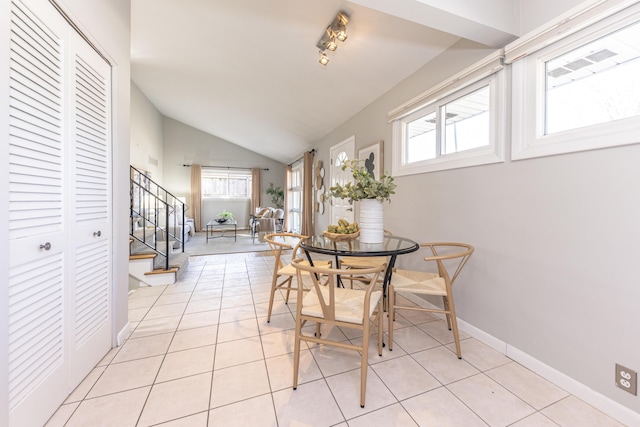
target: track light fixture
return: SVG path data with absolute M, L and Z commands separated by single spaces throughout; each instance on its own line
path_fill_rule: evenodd
M 339 12 L 330 25 L 326 29 L 319 41 L 317 42 L 316 46 L 319 50 L 320 55 L 321 55 L 319 60 L 320 64 L 325 65 L 329 63 L 329 58 L 326 54 L 325 50 L 334 51 L 338 48 L 337 40 L 343 42 L 347 39 L 346 26 L 349 21 L 349 17 L 343 12 Z
M 324 66 L 328 64 L 330 60 L 326 53 L 322 51 L 320 51 L 320 56 L 319 63 Z

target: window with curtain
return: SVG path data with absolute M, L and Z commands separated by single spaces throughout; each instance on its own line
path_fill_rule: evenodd
M 223 169 L 207 168 L 203 168 L 202 173 L 202 198 L 232 198 L 251 199 L 252 181 L 251 171 L 238 170 L 238 171 Z

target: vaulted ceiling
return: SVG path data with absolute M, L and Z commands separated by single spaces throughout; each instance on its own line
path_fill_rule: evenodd
M 462 37 L 493 47 L 499 47 L 518 36 L 518 2 L 514 0 L 267 0 L 132 0 L 132 79 L 162 114 L 270 158 L 287 163 L 363 108 L 441 53 Z M 330 62 L 325 68 L 319 64 L 316 44 L 329 24 L 340 10 L 346 12 L 351 19 L 347 27 L 348 39 L 330 54 Z

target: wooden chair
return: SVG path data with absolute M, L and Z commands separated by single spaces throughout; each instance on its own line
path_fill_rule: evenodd
M 460 272 L 474 251 L 473 246 L 464 243 L 444 242 L 422 243 L 420 248 L 429 248 L 431 253 L 423 259 L 428 263 L 435 262 L 437 266 L 437 273 L 421 271 L 394 269 L 388 290 L 389 330 L 389 351 L 393 348 L 393 322 L 396 309 L 402 309 L 441 313 L 446 314 L 448 330 L 453 330 L 457 356 L 462 359 L 452 287 Z M 395 297 L 396 293 L 405 294 L 434 295 L 443 297 L 443 309 L 396 305 Z M 454 271 L 453 275 L 449 275 L 449 270 Z
M 373 268 L 382 265 L 386 265 L 388 260 L 386 256 L 356 257 L 358 256 L 346 256 L 339 259 L 339 268 L 352 269 L 360 269 Z M 350 282 L 351 287 L 353 290 L 353 281 L 356 280 L 367 283 L 371 279 L 365 275 L 355 276 L 355 275 L 351 277 Z M 392 234 L 390 231 L 385 229 L 383 234 L 391 236 Z M 384 280 L 384 275 L 381 275 L 380 280 Z
M 285 303 L 288 304 L 289 297 L 291 290 L 303 289 L 302 282 L 297 282 L 297 286 L 292 286 L 293 278 L 296 274 L 296 271 L 290 263 L 285 263 L 283 257 L 283 251 L 292 250 L 291 260 L 296 259 L 301 240 L 307 237 L 299 234 L 291 233 L 273 233 L 265 235 L 264 239 L 268 244 L 275 258 L 274 266 L 268 311 L 267 322 L 270 322 L 276 289 L 286 288 L 286 294 Z M 331 267 L 331 260 L 325 261 L 316 261 L 317 265 L 324 268 Z M 304 261 L 309 265 L 308 261 Z
M 361 352 L 361 376 L 360 405 L 364 408 L 365 402 L 369 339 L 373 326 L 377 324 L 378 332 L 378 353 L 382 356 L 383 324 L 382 291 L 377 283 L 377 277 L 384 270 L 384 266 L 366 269 L 358 270 L 356 274 L 372 274 L 372 281 L 363 289 L 350 289 L 338 287 L 338 276 L 345 277 L 356 273 L 356 270 L 351 271 L 340 269 L 313 267 L 306 264 L 300 258 L 292 261 L 292 266 L 296 269 L 298 282 L 302 283 L 303 277 L 309 277 L 313 285 L 307 293 L 298 292 L 297 299 L 294 356 L 293 389 L 297 389 L 300 351 L 301 341 L 324 344 Z M 336 342 L 323 337 L 321 333 L 321 325 L 328 325 L 341 327 L 352 328 L 362 331 L 362 345 L 355 345 L 344 342 Z M 302 328 L 307 321 L 316 322 L 316 332 L 314 336 L 302 334 Z

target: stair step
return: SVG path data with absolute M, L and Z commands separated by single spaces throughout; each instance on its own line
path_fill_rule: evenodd
M 129 260 L 148 259 L 154 258 L 158 255 L 155 253 L 140 253 L 138 254 L 134 254 L 129 256 Z
M 156 269 L 152 271 L 143 273 L 146 275 L 152 275 L 170 273 L 177 273 L 179 269 L 179 267 L 172 267 L 168 270 L 160 269 Z

